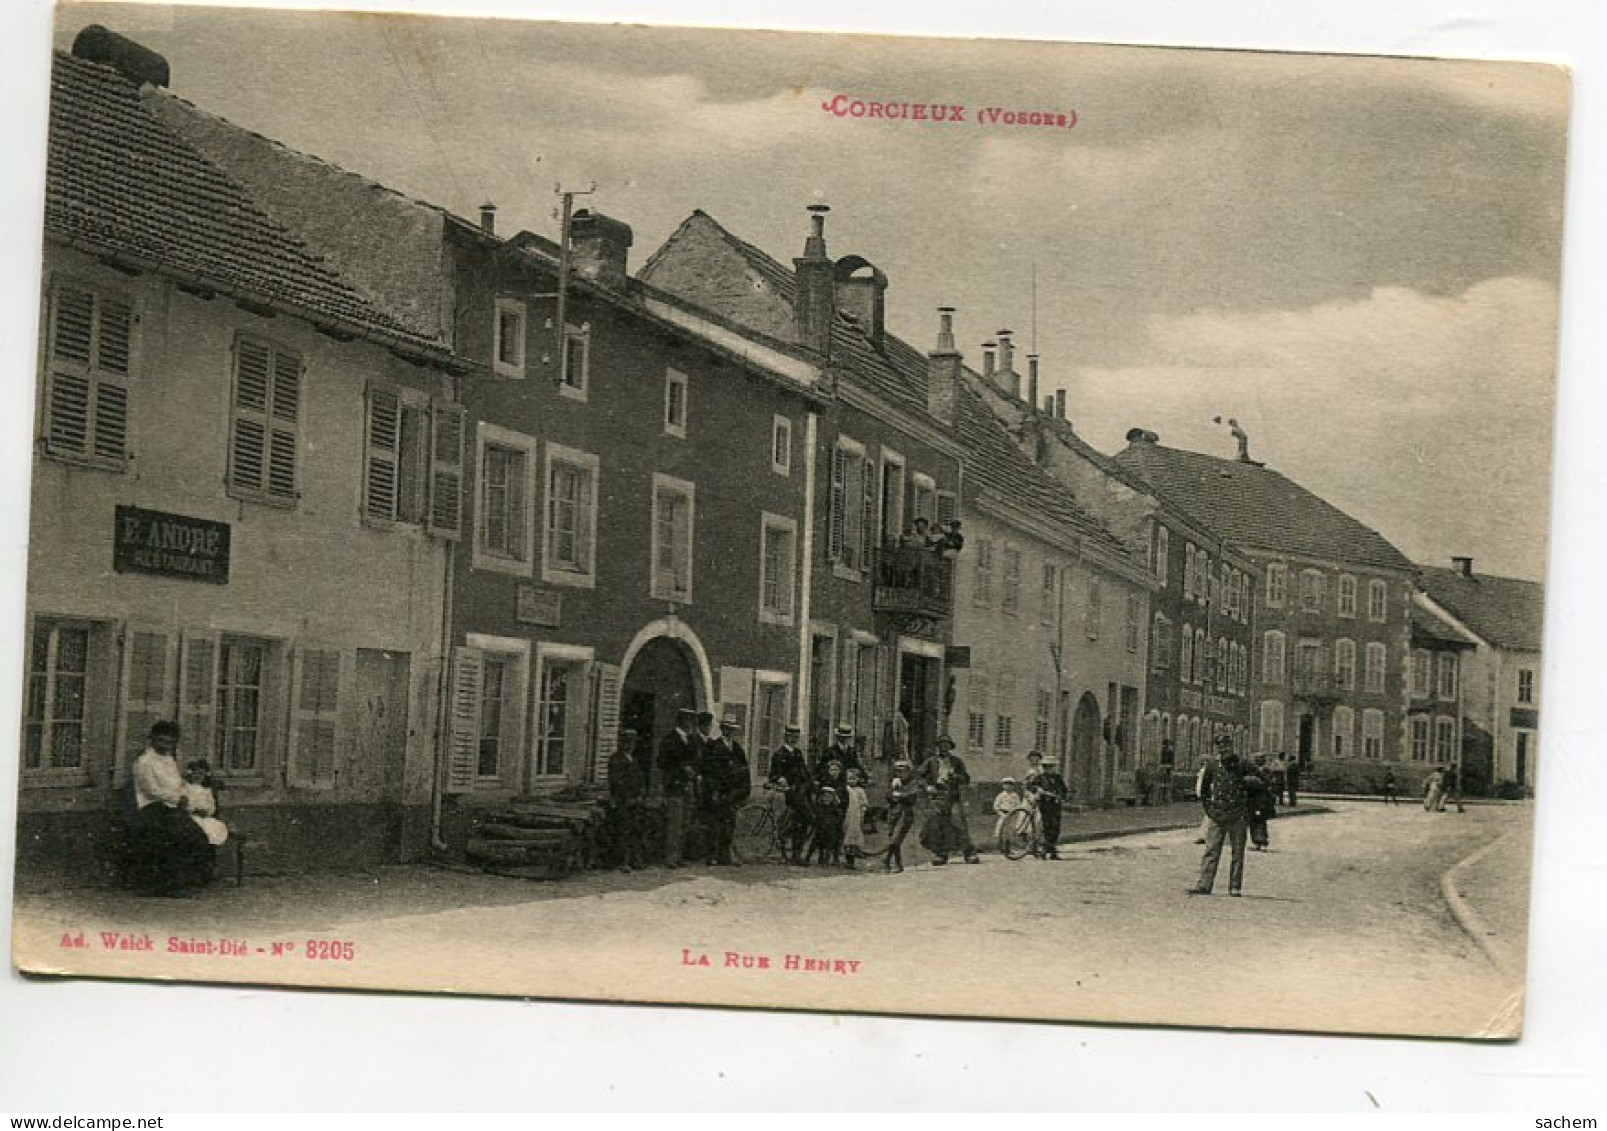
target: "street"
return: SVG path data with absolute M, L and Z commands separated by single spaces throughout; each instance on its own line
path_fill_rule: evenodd
M 399 886 L 386 876 L 255 879 L 188 901 L 142 901 L 117 893 L 81 892 L 20 898 L 17 933 L 33 969 L 48 969 L 64 935 L 86 929 L 89 943 L 61 968 L 126 976 L 132 966 L 167 977 L 382 987 L 400 985 L 472 992 L 1185 1025 L 1458 1035 L 1511 1035 L 1519 990 L 1531 806 L 1474 806 L 1465 814 L 1425 814 L 1419 806 L 1337 802 L 1332 813 L 1272 822 L 1273 852 L 1248 854 L 1244 899 L 1228 898 L 1225 858 L 1215 897 L 1189 897 L 1200 859 L 1192 831 L 1180 830 L 1067 845 L 1060 862 L 984 857 L 979 865 L 915 866 L 899 876 L 766 867 L 591 875 L 553 885 L 404 868 Z M 1441 892 L 1441 877 L 1456 864 L 1497 839 L 1461 893 L 1512 960 L 1503 971 L 1460 928 Z M 106 949 L 95 936 L 104 929 L 154 938 L 154 952 L 131 956 Z M 170 937 L 198 945 L 216 937 L 241 944 L 232 956 L 171 951 Z M 309 939 L 353 943 L 351 959 L 308 954 Z M 300 952 L 271 958 L 269 939 L 294 940 Z

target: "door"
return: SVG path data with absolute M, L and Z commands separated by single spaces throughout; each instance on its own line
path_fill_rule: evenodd
M 1528 783 L 1528 770 L 1530 734 L 1521 732 L 1516 735 L 1515 768 L 1515 780 L 1518 785 L 1525 787 Z
M 1067 778 L 1077 800 L 1086 805 L 1098 804 L 1100 791 L 1102 729 L 1101 716 L 1097 701 L 1091 693 L 1085 693 L 1078 702 L 1071 729 L 1071 763 L 1067 768 Z
M 384 834 L 387 849 L 400 852 L 409 724 L 410 654 L 402 652 L 357 649 L 355 670 L 356 714 L 354 765 L 359 790 L 366 796 L 375 797 L 386 807 Z
M 1315 718 L 1311 715 L 1307 714 L 1300 717 L 1298 729 L 1298 744 L 1297 749 L 1299 765 L 1304 769 L 1310 767 L 1314 751 L 1315 737 Z
M 922 761 L 934 751 L 939 732 L 942 708 L 939 681 L 939 662 L 934 658 L 901 652 L 898 710 L 909 726 L 909 757 L 916 762 Z
M 678 709 L 685 708 L 696 709 L 699 705 L 691 663 L 681 646 L 671 638 L 659 637 L 650 641 L 637 653 L 624 677 L 621 699 L 622 724 L 636 730 L 641 749 L 649 756 L 650 780 L 656 789 L 658 772 L 656 754 L 659 741 L 676 725 Z

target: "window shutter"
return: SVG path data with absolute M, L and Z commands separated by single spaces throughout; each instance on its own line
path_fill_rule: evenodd
M 128 392 L 127 385 L 133 312 L 129 305 L 121 301 L 103 299 L 100 306 L 97 342 L 93 453 L 98 458 L 119 462 L 125 457 L 128 425 Z
M 957 518 L 957 497 L 954 492 L 946 491 L 938 491 L 936 495 L 936 513 L 937 521 L 941 524 L 946 524 Z
M 593 519 L 592 508 L 594 494 L 597 488 L 595 472 L 577 468 L 575 472 L 576 482 L 575 531 L 575 560 L 579 571 L 585 573 L 592 569 L 591 556 L 591 535 Z
M 335 650 L 303 648 L 295 652 L 292 676 L 292 747 L 290 778 L 293 784 L 304 786 L 327 786 L 335 784 L 338 774 L 337 752 L 339 707 L 340 653 Z
M 876 534 L 880 524 L 876 521 L 876 478 L 873 465 L 867 456 L 860 459 L 863 503 L 862 516 L 859 532 L 859 555 L 858 568 L 863 570 L 871 567 L 870 554 L 873 549 L 879 549 Z
M 846 452 L 840 447 L 834 447 L 832 455 L 830 505 L 828 531 L 828 558 L 834 561 L 839 560 L 843 557 L 846 501 Z
M 397 390 L 380 385 L 370 385 L 368 392 L 368 408 L 363 505 L 364 516 L 368 521 L 388 523 L 397 518 L 401 403 Z
M 168 633 L 149 629 L 129 628 L 124 635 L 123 655 L 121 732 L 117 745 L 119 756 L 115 767 L 119 772 L 131 765 L 145 747 L 151 726 L 158 721 L 173 718 L 171 657 L 173 651 Z
M 216 634 L 208 632 L 186 632 L 182 640 L 179 694 L 179 722 L 182 732 L 179 756 L 181 760 L 200 759 L 213 760 L 214 752 L 218 643 Z
M 429 496 L 428 533 L 450 539 L 457 539 L 461 536 L 466 424 L 466 413 L 463 405 L 437 402 L 431 407 L 431 455 L 429 471 Z
M 592 666 L 594 691 L 592 698 L 595 709 L 594 737 L 589 778 L 594 783 L 600 785 L 606 784 L 611 760 L 616 751 L 620 717 L 621 670 L 618 665 L 597 663 Z
M 454 650 L 450 684 L 449 729 L 445 788 L 448 793 L 461 793 L 473 790 L 477 772 L 483 653 L 478 648 L 459 647 Z
M 265 346 L 249 339 L 237 339 L 235 353 L 235 414 L 231 447 L 231 484 L 239 490 L 255 493 L 263 491 L 267 438 L 267 412 L 269 393 L 269 356 Z
M 268 458 L 268 493 L 276 499 L 293 500 L 296 496 L 296 433 L 300 399 L 301 369 L 299 360 L 293 356 L 275 351 L 270 412 L 270 432 Z

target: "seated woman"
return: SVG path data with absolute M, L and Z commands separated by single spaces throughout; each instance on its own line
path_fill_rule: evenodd
M 131 830 L 129 875 L 136 889 L 143 894 L 177 896 L 210 882 L 216 852 L 205 831 L 190 816 L 186 784 L 175 759 L 180 732 L 176 724 L 162 720 L 151 727 L 148 745 L 133 765 L 132 782 L 136 811 Z

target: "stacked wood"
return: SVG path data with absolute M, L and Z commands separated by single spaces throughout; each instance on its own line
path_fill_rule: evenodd
M 581 800 L 528 799 L 514 802 L 479 819 L 472 828 L 466 847 L 466 858 L 486 871 L 532 879 L 558 879 L 595 863 L 604 810 L 600 804 Z

